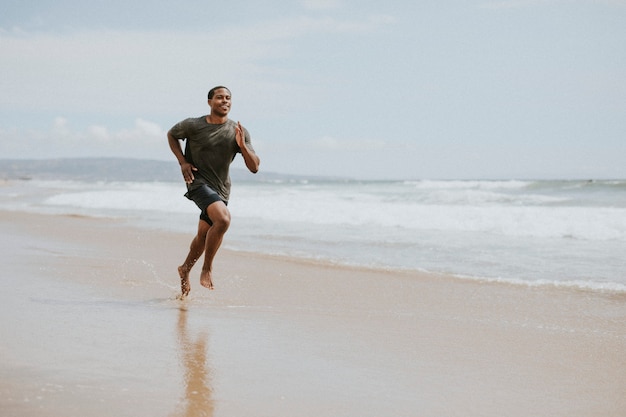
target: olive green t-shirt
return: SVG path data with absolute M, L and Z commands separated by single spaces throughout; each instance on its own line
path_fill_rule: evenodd
M 171 128 L 170 132 L 175 139 L 186 140 L 185 149 L 185 159 L 198 169 L 194 174 L 194 181 L 187 185 L 189 192 L 204 184 L 210 187 L 219 194 L 222 199 L 227 202 L 229 198 L 231 183 L 229 172 L 230 165 L 237 153 L 242 153 L 236 141 L 235 130 L 237 123 L 229 119 L 223 124 L 209 124 L 205 116 L 194 118 L 188 118 L 178 123 Z M 253 151 L 248 131 L 244 128 L 246 146 Z

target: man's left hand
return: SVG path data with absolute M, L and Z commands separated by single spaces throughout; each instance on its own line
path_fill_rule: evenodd
M 245 147 L 245 134 L 242 125 L 238 121 L 235 129 L 236 131 L 236 140 L 239 147 L 241 148 Z

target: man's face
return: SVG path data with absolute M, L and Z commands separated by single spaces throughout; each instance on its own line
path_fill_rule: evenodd
M 228 89 L 222 88 L 215 90 L 212 98 L 208 100 L 209 107 L 211 108 L 211 113 L 219 116 L 223 117 L 227 116 L 230 110 L 231 104 L 231 95 Z

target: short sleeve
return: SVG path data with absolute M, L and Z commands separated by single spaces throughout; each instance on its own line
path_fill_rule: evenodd
M 188 135 L 187 129 L 189 125 L 189 119 L 186 119 L 182 121 L 175 124 L 170 130 L 171 135 L 176 139 L 185 139 L 189 136 Z

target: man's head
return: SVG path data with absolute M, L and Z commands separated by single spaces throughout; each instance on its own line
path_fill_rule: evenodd
M 211 109 L 211 114 L 220 117 L 226 117 L 230 111 L 231 103 L 231 94 L 229 89 L 223 86 L 218 86 L 211 89 L 208 94 L 208 104 Z
M 209 100 L 213 98 L 217 90 L 222 89 L 227 90 L 229 96 L 231 95 L 230 91 L 227 87 L 221 86 L 216 86 L 209 90 L 208 94 L 208 98 Z

